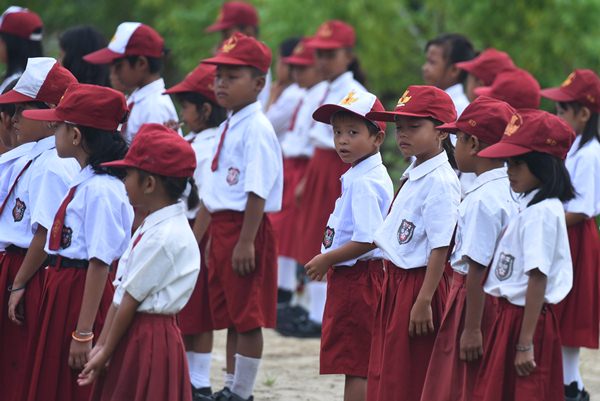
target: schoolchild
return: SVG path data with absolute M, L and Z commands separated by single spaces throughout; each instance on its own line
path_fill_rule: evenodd
M 492 48 L 488 48 L 471 60 L 456 63 L 457 67 L 467 72 L 468 74 L 464 84 L 465 94 L 470 102 L 474 101 L 477 96 L 474 93 L 474 88 L 482 86 L 488 86 L 492 85 L 494 80 L 499 73 L 517 69 L 510 56 L 505 52 Z
M 524 69 L 516 68 L 516 69 L 503 72 L 497 75 L 493 82 L 490 86 L 482 86 L 474 89 L 474 94 L 478 96 L 485 96 L 497 99 L 505 102 L 517 109 L 528 108 L 535 109 L 539 107 L 541 98 L 539 82 L 528 72 Z
M 63 66 L 73 73 L 80 83 L 92 84 L 104 86 L 109 86 L 109 69 L 108 65 L 90 64 L 82 58 L 88 54 L 107 46 L 107 40 L 97 29 L 89 25 L 80 25 L 69 28 L 62 32 L 59 38 L 60 56 L 60 61 Z

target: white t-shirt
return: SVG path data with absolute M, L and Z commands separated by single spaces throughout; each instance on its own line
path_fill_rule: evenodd
M 218 167 L 216 171 L 210 171 L 201 187 L 201 198 L 208 211 L 212 213 L 218 211 L 229 210 L 241 212 L 245 210 L 249 191 L 266 200 L 265 205 L 265 212 L 275 212 L 281 209 L 283 186 L 283 165 L 281 149 L 271 124 L 262 111 L 258 101 L 245 107 L 234 114 L 229 116 L 227 120 L 221 124 L 214 142 L 213 151 L 208 164 L 208 169 L 217 151 L 219 141 L 227 123 L 229 124 L 218 160 Z
M 155 314 L 176 314 L 187 304 L 195 285 L 200 267 L 200 251 L 185 215 L 185 207 L 181 202 L 158 210 L 146 217 L 143 223 L 134 234 L 119 262 L 116 277 L 113 304 L 119 306 L 126 292 L 140 303 L 137 311 Z
M 293 83 L 284 89 L 279 97 L 275 102 L 271 104 L 269 108 L 265 114 L 269 120 L 271 122 L 277 136 L 280 137 L 289 129 L 292 118 L 297 106 L 304 95 L 305 90 L 299 87 L 297 83 Z
M 582 137 L 578 135 L 568 153 L 565 161 L 565 165 L 570 175 L 571 180 L 576 192 L 576 197 L 565 203 L 564 207 L 566 212 L 577 213 L 582 213 L 590 217 L 594 217 L 600 214 L 600 144 L 597 139 L 593 139 L 588 142 L 580 149 L 578 149 Z
M 536 190 L 519 199 L 520 212 L 512 217 L 501 238 L 497 247 L 488 277 L 484 285 L 484 291 L 492 296 L 505 298 L 514 305 L 525 306 L 529 275 L 530 270 L 537 269 L 547 277 L 547 282 L 544 303 L 555 304 L 565 298 L 572 286 L 573 271 L 564 211 L 561 202 L 556 198 L 546 199 L 532 206 L 526 206 L 539 190 Z
M 474 184 L 468 192 L 459 207 L 458 221 L 454 248 L 450 259 L 453 269 L 462 274 L 468 274 L 468 258 L 484 266 L 488 266 L 492 259 L 501 233 L 508 223 L 511 216 L 517 213 L 517 204 L 513 198 L 505 166 L 487 171 L 477 177 Z
M 129 203 L 123 182 L 117 178 L 106 174 L 99 175 L 95 173 L 91 166 L 85 166 L 71 183 L 70 188 L 76 186 L 74 197 L 67 205 L 60 249 L 52 252 L 48 247 L 51 232 L 49 228 L 46 242 L 45 251 L 49 254 L 59 254 L 66 258 L 90 260 L 96 258 L 109 265 L 123 254 L 130 240 L 133 217 L 133 209 Z
M 384 253 L 385 257 L 398 267 L 408 269 L 423 267 L 427 265 L 431 251 L 437 248 L 449 246 L 457 220 L 460 200 L 460 186 L 457 176 L 448 162 L 447 152 L 443 152 L 417 166 L 414 161 L 402 175 L 407 180 L 399 192 L 394 201 L 390 212 L 379 229 L 375 232 L 375 243 Z

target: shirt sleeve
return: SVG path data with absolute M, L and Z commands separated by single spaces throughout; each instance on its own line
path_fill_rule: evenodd
M 576 197 L 566 203 L 565 208 L 566 212 L 585 214 L 588 218 L 592 217 L 597 207 L 597 202 L 600 202 L 595 198 L 600 192 L 600 188 L 597 187 L 600 185 L 600 164 L 592 157 L 587 157 L 588 155 L 583 154 L 578 159 L 574 168 L 570 173 L 571 180 L 575 189 Z M 586 150 L 581 148 L 580 152 Z
M 357 181 L 352 186 L 352 201 L 351 205 L 352 211 L 353 226 L 352 241 L 366 243 L 373 243 L 376 230 L 382 226 L 384 218 L 382 214 L 382 203 L 383 201 L 374 188 L 365 181 Z
M 491 210 L 481 200 L 468 205 L 469 208 L 466 214 L 464 224 L 461 228 L 461 251 L 460 258 L 467 257 L 476 262 L 484 266 L 488 266 L 492 261 L 497 241 L 502 229 L 502 220 L 498 214 Z
M 277 179 L 277 174 L 280 170 L 282 155 L 275 142 L 275 138 L 270 142 L 269 132 L 253 132 L 254 138 L 250 138 L 246 141 L 245 148 L 245 152 L 246 164 L 245 169 L 246 175 L 244 185 L 244 191 L 247 193 L 251 192 L 266 200 Z
M 544 274 L 548 276 L 557 245 L 560 246 L 557 242 L 560 220 L 557 216 L 544 213 L 530 213 L 527 219 L 523 219 L 521 223 L 520 234 L 523 252 L 523 261 L 524 271 L 527 273 L 537 268 Z M 563 220 L 562 224 L 565 224 Z
M 29 196 L 31 211 L 31 225 L 32 233 L 36 232 L 39 225 L 49 230 L 53 223 L 57 211 L 66 196 L 69 189 L 69 179 L 64 175 L 51 168 L 47 168 L 42 170 L 39 174 L 32 175 L 29 187 Z
M 454 232 L 458 216 L 459 194 L 444 193 L 440 189 L 440 193 L 425 199 L 422 209 L 423 221 L 428 241 L 432 249 L 449 246 Z

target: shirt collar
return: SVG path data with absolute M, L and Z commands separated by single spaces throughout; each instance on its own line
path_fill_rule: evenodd
M 31 149 L 29 156 L 30 159 L 34 159 L 44 152 L 51 149 L 55 148 L 55 137 L 56 136 L 53 135 L 43 138 L 36 142 L 34 146 Z
M 380 152 L 378 152 L 375 154 L 370 156 L 351 168 L 345 173 L 340 178 L 343 184 L 347 184 L 351 183 L 355 178 L 366 173 L 371 170 L 383 164 L 382 159 Z
M 330 91 L 334 92 L 339 90 L 340 89 L 347 88 L 349 84 L 353 81 L 354 77 L 352 72 L 351 71 L 347 71 L 339 76 L 331 82 L 330 87 Z
M 243 108 L 234 114 L 230 113 L 228 114 L 229 124 L 229 130 L 236 124 L 254 113 L 258 112 L 262 110 L 262 106 L 259 100 L 254 102 L 248 105 Z
M 465 193 L 468 194 L 472 192 L 491 181 L 507 178 L 508 176 L 506 167 L 502 167 L 496 168 L 485 172 L 481 174 L 476 177 L 473 183 Z
M 137 89 L 132 92 L 128 99 L 128 103 L 136 103 L 148 96 L 156 93 L 162 95 L 165 90 L 164 79 L 160 78 L 144 86 Z
M 95 175 L 95 172 L 90 164 L 81 169 L 80 171 L 74 178 L 69 187 L 73 187 L 78 185 L 82 183 Z
M 449 96 L 453 99 L 458 96 L 464 96 L 464 89 L 462 84 L 461 83 L 457 83 L 447 88 L 445 91 Z
M 577 135 L 567 154 L 567 158 L 571 157 L 576 153 L 579 148 L 579 145 L 581 141 L 582 136 L 581 135 Z
M 409 181 L 414 181 L 420 179 L 434 170 L 448 162 L 448 157 L 446 151 L 442 150 L 439 154 L 415 167 L 416 160 L 406 169 L 407 170 L 403 173 L 403 177 L 408 177 Z
M 539 191 L 539 189 L 536 189 L 525 195 L 520 196 L 518 199 L 519 207 L 519 211 L 523 211 L 527 208 L 529 203 L 535 196 Z
M 151 228 L 159 224 L 165 220 L 169 219 L 176 216 L 180 214 L 184 214 L 184 205 L 182 201 L 178 202 L 178 203 L 164 207 L 152 213 L 145 218 L 141 226 L 138 231 L 139 234 L 143 234 Z
M 29 153 L 36 144 L 35 142 L 29 142 L 18 146 L 6 152 L 0 156 L 0 164 L 2 164 L 16 159 Z

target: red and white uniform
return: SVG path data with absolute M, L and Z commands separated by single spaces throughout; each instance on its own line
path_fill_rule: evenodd
M 273 103 L 269 107 L 265 114 L 271 123 L 276 134 L 281 140 L 281 136 L 289 130 L 291 120 L 294 116 L 294 112 L 297 105 L 304 96 L 306 91 L 297 84 L 293 83 L 284 89 L 278 99 Z

